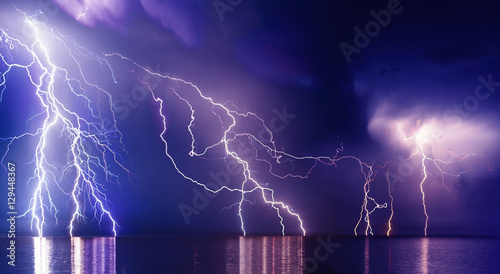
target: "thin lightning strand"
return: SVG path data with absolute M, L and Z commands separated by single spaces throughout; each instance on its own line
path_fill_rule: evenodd
M 357 237 L 358 233 L 357 230 L 362 220 L 364 220 L 366 224 L 365 233 L 365 237 L 369 234 L 373 236 L 373 231 L 370 220 L 370 215 L 378 209 L 387 208 L 387 203 L 379 204 L 374 198 L 369 195 L 370 189 L 370 185 L 375 179 L 377 174 L 377 170 L 374 171 L 372 166 L 366 164 L 362 162 L 358 159 L 359 163 L 361 167 L 361 171 L 365 177 L 365 183 L 363 187 L 364 194 L 364 198 L 360 213 L 360 217 L 354 229 L 354 232 Z M 363 166 L 368 167 L 368 171 L 366 174 L 363 170 Z M 370 211 L 369 207 L 369 203 L 372 202 L 374 206 Z M 387 161 L 384 166 L 380 166 L 377 168 L 385 168 Z
M 423 151 L 422 145 L 421 147 L 420 145 L 420 149 L 422 152 L 422 167 L 423 177 L 421 182 L 420 183 L 420 190 L 422 194 L 422 201 L 425 218 L 425 222 L 424 235 L 427 236 L 427 233 L 429 216 L 427 212 L 427 208 L 425 200 L 425 192 L 423 187 L 426 180 L 428 176 L 427 172 L 427 168 L 425 164 L 425 160 L 430 158 L 428 157 L 427 157 Z
M 35 166 L 33 175 L 27 183 L 33 182 L 36 186 L 27 211 L 18 217 L 31 216 L 31 229 L 35 228 L 39 237 L 44 236 L 44 228 L 47 224 L 48 214 L 52 215 L 57 225 L 59 211 L 54 203 L 52 192 L 59 190 L 73 202 L 73 214 L 68 226 L 69 233 L 72 237 L 78 221 L 86 221 L 85 209 L 88 205 L 94 213 L 93 218 L 101 223 L 105 217 L 111 221 L 113 234 L 116 236 L 117 223 L 107 208 L 104 182 L 118 181 L 119 175 L 114 173 L 109 169 L 111 162 L 116 164 L 128 174 L 131 174 L 123 165 L 121 156 L 112 148 L 117 145 L 123 147 L 121 134 L 116 127 L 116 121 L 112 107 L 110 94 L 96 85 L 89 83 L 76 56 L 81 56 L 98 62 L 102 68 L 107 67 L 111 72 L 113 80 L 116 83 L 112 69 L 106 61 L 75 43 L 73 39 L 63 36 L 56 30 L 35 20 L 40 11 L 30 17 L 18 10 L 24 17 L 24 22 L 33 32 L 34 36 L 28 44 L 9 35 L 6 30 L 0 28 L 0 45 L 8 52 L 0 55 L 1 61 L 7 68 L 1 77 L 0 103 L 7 86 L 7 76 L 14 69 L 25 70 L 44 111 L 30 118 L 27 122 L 33 122 L 43 117 L 42 125 L 33 132 L 26 132 L 16 136 L 0 139 L 7 142 L 7 148 L 1 160 L 2 166 L 15 141 L 27 137 L 33 137 L 37 139 L 33 162 Z M 47 154 L 54 145 L 53 136 L 59 131 L 59 136 L 70 143 L 65 162 L 62 166 L 60 176 L 56 175 L 57 164 Z M 77 75 L 72 77 L 70 70 L 57 65 L 52 54 L 53 50 L 48 48 L 46 41 L 53 39 L 63 50 L 58 49 L 58 56 L 66 53 L 73 62 L 70 66 L 77 66 Z M 62 100 L 65 92 L 58 87 L 63 83 L 66 89 L 78 99 L 83 100 L 89 114 L 83 114 Z M 104 128 L 103 111 L 100 99 L 103 94 L 106 99 L 113 122 L 110 129 Z M 10 52 L 15 49 L 23 51 L 32 61 L 28 64 L 15 63 Z M 71 191 L 65 191 L 66 186 L 70 176 L 74 176 Z M 98 102 L 94 103 L 87 93 L 97 93 Z M 35 77 L 37 68 L 42 71 Z M 85 144 L 91 144 L 90 148 Z M 107 159 L 111 156 L 112 160 Z
M 394 210 L 393 206 L 394 198 L 392 194 L 390 181 L 389 174 L 389 169 L 386 174 L 387 175 L 386 179 L 387 179 L 388 188 L 388 192 L 390 199 L 390 208 L 391 212 L 390 217 L 388 221 L 388 229 L 386 235 L 389 236 L 392 230 L 392 221 L 394 214 Z

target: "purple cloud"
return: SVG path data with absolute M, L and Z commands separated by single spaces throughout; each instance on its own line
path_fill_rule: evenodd
M 84 0 L 80 1 L 62 0 L 53 0 L 60 7 L 69 15 L 82 24 L 90 27 L 94 27 L 100 23 L 114 27 L 118 27 L 128 11 L 128 5 L 127 1 L 117 0 Z
M 159 23 L 166 29 L 170 30 L 188 46 L 194 46 L 199 42 L 200 36 L 199 27 L 203 25 L 199 23 L 203 15 L 198 6 L 197 1 L 189 0 L 172 0 L 168 1 L 154 0 L 140 0 L 138 3 L 146 15 Z M 126 0 L 83 0 L 79 1 L 61 0 L 54 0 L 64 11 L 78 22 L 84 25 L 91 27 L 101 24 L 121 29 L 127 16 L 133 11 L 131 7 L 134 6 L 136 1 Z

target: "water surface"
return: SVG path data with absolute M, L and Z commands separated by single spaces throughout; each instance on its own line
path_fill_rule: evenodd
M 16 242 L 16 267 L 9 266 L 5 255 L 1 258 L 0 273 L 189 273 L 498 273 L 500 269 L 500 238 L 475 238 L 399 237 L 395 238 L 335 237 L 331 236 L 313 237 L 287 237 L 107 237 L 71 238 L 62 237 L 48 238 L 19 238 Z M 7 239 L 1 239 L 2 254 L 6 253 Z

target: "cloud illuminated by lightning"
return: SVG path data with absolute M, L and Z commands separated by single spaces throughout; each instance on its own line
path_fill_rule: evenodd
M 412 176 L 412 180 L 418 181 L 418 186 L 422 202 L 422 208 L 425 218 L 423 227 L 424 235 L 427 237 L 429 218 L 428 194 L 426 190 L 426 183 L 435 180 L 439 180 L 443 188 L 453 195 L 446 183 L 448 179 L 457 179 L 467 171 L 460 163 L 480 157 L 482 153 L 495 147 L 490 143 L 498 134 L 486 124 L 473 121 L 448 121 L 442 116 L 423 112 L 418 108 L 405 114 L 399 115 L 390 112 L 388 106 L 381 106 L 375 113 L 369 125 L 369 129 L 374 137 L 402 154 L 407 161 L 418 160 L 420 164 L 420 173 Z M 387 236 L 392 230 L 391 223 L 394 213 L 392 205 L 394 198 L 391 192 L 390 178 L 388 172 L 387 177 L 391 202 L 391 214 L 388 224 Z

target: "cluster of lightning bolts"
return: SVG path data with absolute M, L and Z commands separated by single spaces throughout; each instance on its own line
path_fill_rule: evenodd
M 2 76 L 2 93 L 5 89 L 7 76 L 12 68 L 20 68 L 26 71 L 44 109 L 38 116 L 45 116 L 42 127 L 33 132 L 27 132 L 15 137 L 1 139 L 8 142 L 6 152 L 3 157 L 3 162 L 13 142 L 23 137 L 30 136 L 38 138 L 34 161 L 35 165 L 34 174 L 30 180 L 35 181 L 36 188 L 28 210 L 22 216 L 31 214 L 31 223 L 42 237 L 48 210 L 57 222 L 58 210 L 52 200 L 50 192 L 51 184 L 70 197 L 74 204 L 74 210 L 69 226 L 69 231 L 72 236 L 77 219 L 84 219 L 85 201 L 93 205 L 94 217 L 100 221 L 106 215 L 112 222 L 114 235 L 117 224 L 105 206 L 106 200 L 102 183 L 99 183 L 98 173 L 104 174 L 107 182 L 112 177 L 118 180 L 118 175 L 113 174 L 108 168 L 106 153 L 111 153 L 115 163 L 128 172 L 118 159 L 119 155 L 112 149 L 110 137 L 122 136 L 116 128 L 115 119 L 111 130 L 105 128 L 98 105 L 95 111 L 90 100 L 86 94 L 91 90 L 105 95 L 111 105 L 111 97 L 109 93 L 95 85 L 88 82 L 74 53 L 69 47 L 74 47 L 79 56 L 90 58 L 109 70 L 115 82 L 113 71 L 106 60 L 78 45 L 72 39 L 60 35 L 56 30 L 38 22 L 32 17 L 25 16 L 25 23 L 31 27 L 36 35 L 29 45 L 9 36 L 6 31 L 2 30 L 2 45 L 7 47 L 7 54 L 17 46 L 25 50 L 32 59 L 31 63 L 24 65 L 12 63 L 12 58 L 5 58 L 2 54 L 2 61 L 8 67 Z M 165 135 L 167 128 L 163 100 L 145 82 L 158 106 L 158 110 L 163 122 L 163 130 L 160 136 L 165 145 L 165 153 L 179 173 L 186 179 L 213 193 L 217 193 L 224 190 L 241 193 L 241 199 L 237 204 L 243 233 L 246 236 L 244 219 L 242 210 L 244 202 L 248 202 L 245 196 L 256 191 L 261 193 L 263 201 L 275 210 L 279 219 L 283 234 L 286 234 L 282 211 L 296 218 L 304 235 L 306 233 L 300 215 L 293 210 L 291 206 L 275 199 L 275 191 L 264 183 L 259 182 L 253 174 L 249 162 L 241 157 L 236 150 L 232 150 L 230 144 L 241 137 L 246 137 L 260 145 L 279 163 L 286 159 L 299 160 L 314 160 L 315 162 L 305 174 L 295 174 L 277 175 L 272 170 L 272 164 L 266 160 L 258 159 L 268 163 L 270 167 L 269 171 L 273 176 L 283 179 L 290 177 L 297 178 L 307 178 L 317 164 L 335 165 L 339 160 L 350 159 L 358 163 L 364 178 L 364 198 L 360 213 L 360 217 L 353 232 L 357 235 L 360 223 L 364 220 L 366 224 L 365 234 L 373 234 L 370 222 L 370 214 L 380 208 L 386 208 L 388 204 L 379 204 L 369 195 L 371 182 L 375 179 L 376 171 L 368 164 L 353 156 L 339 156 L 343 148 L 338 149 L 334 156 L 295 156 L 277 149 L 272 132 L 261 118 L 254 113 L 240 111 L 216 102 L 211 98 L 206 96 L 191 82 L 153 72 L 122 55 L 116 53 L 105 56 L 116 56 L 129 61 L 149 74 L 185 84 L 194 89 L 203 100 L 222 111 L 232 122 L 224 128 L 222 139 L 204 149 L 202 153 L 197 152 L 195 135 L 193 131 L 195 111 L 191 103 L 172 87 L 167 88 L 187 105 L 191 111 L 191 120 L 187 129 L 191 136 L 191 150 L 188 154 L 193 157 L 202 157 L 211 149 L 222 146 L 227 156 L 237 161 L 243 168 L 242 174 L 244 178 L 240 188 L 225 186 L 215 189 L 211 188 L 187 175 L 179 168 L 175 160 L 169 153 Z M 54 165 L 49 162 L 45 154 L 50 147 L 49 135 L 58 123 L 62 124 L 61 134 L 67 137 L 71 143 L 68 154 L 68 160 L 63 169 L 63 175 L 69 174 L 72 168 L 76 173 L 72 181 L 73 189 L 66 193 L 60 183 L 68 178 L 57 178 L 53 171 Z M 56 97 L 55 82 L 57 77 L 61 77 L 71 92 L 85 101 L 88 109 L 97 122 L 90 122 L 79 116 L 77 111 L 73 111 Z M 79 69 L 78 78 L 71 78 L 67 70 L 51 62 L 49 51 L 44 45 L 42 37 L 56 39 L 62 45 Z M 239 119 L 250 117 L 256 119 L 272 138 L 270 144 L 265 144 L 257 137 L 247 132 L 234 132 Z M 90 155 L 83 143 L 90 142 L 100 154 Z M 31 74 L 30 68 L 39 66 L 43 72 L 37 79 Z M 222 118 L 214 112 L 222 123 Z
M 7 80 L 10 74 L 17 70 L 25 73 L 40 104 L 40 112 L 29 119 L 27 124 L 38 122 L 41 126 L 15 136 L 1 139 L 7 148 L 1 160 L 3 166 L 13 145 L 21 139 L 35 140 L 36 146 L 33 159 L 28 165 L 34 165 L 33 174 L 27 182 L 29 186 L 34 185 L 35 189 L 27 210 L 19 218 L 24 217 L 31 218 L 31 230 L 42 236 L 49 222 L 58 223 L 58 209 L 54 200 L 55 192 L 61 192 L 71 213 L 68 226 L 69 233 L 72 237 L 78 223 L 96 220 L 100 223 L 107 219 L 116 237 L 117 223 L 109 211 L 109 203 L 105 195 L 106 188 L 105 183 L 118 183 L 119 175 L 110 168 L 116 164 L 118 169 L 130 174 L 120 153 L 126 153 L 123 148 L 121 133 L 117 130 L 111 96 L 107 91 L 92 83 L 87 79 L 78 58 L 84 58 L 96 63 L 114 79 L 114 74 L 108 62 L 75 43 L 71 37 L 61 35 L 58 31 L 36 20 L 38 12 L 30 17 L 20 11 L 23 16 L 23 22 L 33 35 L 19 38 L 14 36 L 5 28 L 0 29 L 1 86 L 0 103 L 8 84 Z M 67 102 L 71 98 L 85 106 L 83 110 Z M 107 114 L 114 118 L 110 126 L 105 123 L 103 117 Z M 13 54 L 24 60 L 29 60 L 24 63 L 15 61 Z M 62 149 L 67 152 L 62 155 L 54 156 L 55 152 Z M 61 57 L 65 57 L 65 66 L 57 64 Z M 49 48 L 50 43 L 58 45 L 57 49 Z M 92 214 L 85 213 L 90 209 Z
M 282 235 L 286 234 L 282 212 L 293 216 L 299 222 L 302 233 L 306 234 L 301 217 L 291 206 L 275 199 L 275 191 L 267 185 L 270 184 L 257 180 L 250 162 L 242 157 L 238 151 L 230 146 L 234 142 L 238 142 L 238 138 L 247 138 L 257 153 L 256 145 L 263 147 L 270 157 L 278 164 L 291 160 L 295 161 L 306 160 L 315 162 L 307 171 L 301 174 L 295 173 L 289 173 L 285 175 L 279 175 L 273 172 L 273 165 L 270 161 L 260 158 L 255 160 L 266 162 L 269 166 L 269 174 L 279 179 L 294 178 L 306 179 L 318 163 L 332 166 L 336 166 L 338 161 L 350 159 L 359 164 L 360 171 L 364 178 L 364 201 L 361 208 L 360 217 L 354 229 L 355 235 L 363 219 L 366 223 L 365 235 L 373 234 L 370 222 L 370 216 L 376 209 L 387 208 L 387 204 L 379 204 L 369 195 L 371 182 L 375 179 L 376 171 L 368 164 L 362 161 L 358 157 L 341 155 L 343 147 L 338 148 L 333 156 L 296 156 L 281 150 L 277 149 L 273 133 L 266 125 L 263 119 L 253 112 L 239 110 L 231 104 L 222 104 L 203 94 L 196 85 L 188 81 L 155 72 L 118 53 L 105 54 L 106 57 L 118 57 L 132 64 L 151 76 L 159 77 L 174 82 L 179 82 L 187 86 L 195 93 L 197 97 L 211 106 L 213 115 L 217 116 L 222 128 L 222 137 L 214 143 L 203 148 L 197 148 L 197 139 L 193 131 L 196 115 L 194 104 L 187 99 L 187 95 L 183 95 L 177 90 L 166 84 L 163 90 L 152 89 L 150 83 L 141 81 L 149 90 L 153 98 L 158 104 L 158 112 L 163 122 L 163 130 L 159 135 L 165 146 L 165 153 L 172 163 L 178 173 L 184 178 L 212 193 L 218 193 L 225 190 L 242 194 L 240 200 L 228 208 L 237 206 L 243 234 L 246 235 L 245 223 L 243 215 L 243 205 L 246 201 L 253 204 L 246 196 L 257 191 L 261 196 L 263 201 L 275 210 L 280 222 Z M 236 161 L 242 168 L 241 174 L 244 179 L 239 187 L 222 186 L 215 189 L 202 182 L 193 178 L 185 173 L 179 166 L 169 151 L 165 135 L 167 128 L 163 98 L 165 91 L 171 92 L 188 107 L 191 113 L 190 120 L 187 129 L 191 138 L 191 149 L 188 154 L 192 157 L 204 157 L 212 149 L 223 147 L 225 158 Z M 255 119 L 270 137 L 270 141 L 265 143 L 252 133 L 239 131 L 236 129 L 238 122 L 247 118 Z M 224 126 L 224 120 L 232 121 Z M 221 117 L 222 112 L 226 117 Z
M 36 15 L 24 16 L 24 22 L 35 33 L 28 43 L 10 36 L 6 30 L 0 28 L 0 56 L 2 63 L 0 102 L 7 85 L 7 77 L 13 69 L 25 70 L 42 106 L 42 111 L 27 122 L 43 119 L 42 126 L 33 131 L 29 131 L 13 137 L 0 139 L 8 147 L 2 159 L 3 164 L 14 142 L 22 138 L 34 137 L 37 141 L 33 159 L 34 173 L 27 183 L 34 183 L 36 187 L 28 209 L 22 216 L 31 216 L 31 225 L 41 237 L 49 215 L 57 222 L 59 210 L 53 201 L 51 191 L 62 191 L 72 203 L 73 212 L 68 226 L 69 232 L 72 237 L 77 221 L 87 220 L 86 208 L 93 210 L 93 218 L 100 222 L 105 218 L 111 221 L 113 233 L 116 237 L 117 223 L 110 213 L 105 193 L 105 183 L 118 181 L 120 175 L 112 172 L 110 166 L 115 164 L 130 175 L 117 148 L 124 153 L 121 133 L 117 130 L 111 94 L 87 79 L 78 58 L 82 57 L 98 63 L 104 71 L 108 72 L 112 80 L 117 83 L 111 64 L 104 58 L 118 58 L 133 65 L 151 76 L 160 77 L 167 80 L 163 89 L 153 89 L 150 83 L 138 79 L 147 88 L 158 107 L 158 114 L 162 121 L 162 131 L 159 136 L 164 145 L 166 155 L 178 173 L 185 179 L 212 193 L 227 191 L 241 194 L 239 201 L 229 207 L 237 206 L 243 234 L 247 235 L 243 210 L 245 202 L 252 203 L 248 197 L 252 193 L 259 193 L 264 203 L 276 211 L 282 234 L 285 234 L 284 213 L 296 219 L 304 236 L 306 232 L 301 216 L 288 204 L 277 199 L 274 190 L 268 183 L 258 180 L 250 161 L 245 159 L 233 145 L 243 138 L 247 139 L 257 152 L 256 146 L 263 147 L 274 163 L 261 157 L 255 156 L 259 162 L 266 162 L 269 166 L 269 174 L 279 179 L 294 178 L 307 179 L 317 165 L 337 166 L 338 161 L 351 160 L 357 164 L 364 178 L 363 191 L 364 196 L 359 218 L 354 228 L 355 236 L 361 229 L 364 235 L 373 235 L 370 215 L 377 210 L 390 207 L 391 213 L 387 226 L 387 236 L 392 232 L 391 224 L 394 214 L 392 195 L 388 171 L 387 178 L 390 203 L 378 203 L 370 194 L 370 184 L 375 180 L 378 170 L 387 168 L 388 162 L 381 166 L 367 164 L 357 157 L 343 154 L 343 145 L 330 156 L 295 156 L 277 148 L 272 131 L 266 125 L 263 119 L 253 112 L 239 110 L 232 104 L 221 104 L 206 95 L 192 82 L 155 72 L 118 53 L 106 54 L 102 58 L 80 46 L 70 37 L 61 35 L 57 30 L 37 21 Z M 191 138 L 191 150 L 187 153 L 191 157 L 204 158 L 211 149 L 223 148 L 226 160 L 235 160 L 241 167 L 242 183 L 236 187 L 226 185 L 216 188 L 198 180 L 186 173 L 171 154 L 167 140 L 167 119 L 164 99 L 167 92 L 176 96 L 190 111 L 190 121 L 187 128 Z M 193 95 L 210 106 L 220 123 L 222 137 L 217 141 L 203 148 L 197 147 L 198 139 L 193 129 L 197 115 L 195 103 L 190 99 Z M 421 157 L 422 167 L 422 178 L 420 185 L 425 216 L 425 235 L 427 235 L 428 216 L 425 200 L 424 183 L 428 178 L 428 165 L 433 164 L 440 170 L 443 180 L 445 173 L 440 165 L 454 162 L 433 158 L 425 152 L 421 144 L 416 141 L 416 150 L 409 158 Z M 50 159 L 48 153 L 54 145 L 53 137 L 56 130 L 68 144 L 67 154 L 59 176 L 54 171 L 57 167 Z M 288 161 L 314 161 L 306 171 L 281 175 L 273 172 L 273 166 Z M 59 45 L 76 69 L 76 73 L 56 64 L 51 55 L 53 51 L 48 49 L 44 41 L 51 40 Z M 264 143 L 252 133 L 243 131 L 238 125 L 249 119 L 256 121 L 270 135 L 270 142 Z M 62 100 L 67 92 L 86 105 L 85 114 Z M 10 53 L 14 50 L 21 51 L 32 60 L 26 64 L 15 63 Z M 113 117 L 111 125 L 105 126 L 104 112 Z M 187 88 L 181 91 L 173 87 L 175 82 Z M 457 160 L 465 159 L 449 152 Z M 70 182 L 71 188 L 67 191 L 66 182 Z M 406 140 L 417 139 L 415 134 Z M 364 229 L 359 228 L 364 220 Z M 66 88 L 58 91 L 62 84 Z

